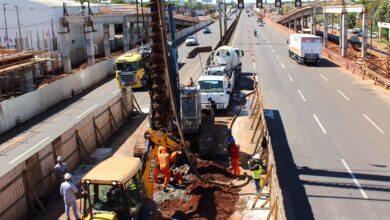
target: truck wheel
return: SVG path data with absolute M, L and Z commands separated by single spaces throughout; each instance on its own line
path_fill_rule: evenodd
M 144 204 L 140 211 L 137 219 L 144 220 L 144 219 L 149 220 L 162 219 L 162 215 L 160 211 L 157 208 L 157 207 L 156 203 L 152 200 L 147 200 Z

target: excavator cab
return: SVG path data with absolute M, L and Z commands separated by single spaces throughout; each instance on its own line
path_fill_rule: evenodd
M 191 134 L 198 133 L 202 119 L 201 104 L 201 103 L 199 91 L 196 86 L 192 87 L 184 87 L 180 88 L 180 112 L 183 129 L 184 134 Z
M 103 219 L 107 220 L 126 219 L 151 219 L 157 209 L 153 201 L 147 198 L 141 179 L 140 170 L 141 166 L 141 162 L 139 158 L 129 157 L 110 157 L 98 165 L 86 174 L 82 180 L 82 186 L 83 190 L 80 207 L 84 220 L 92 220 Z

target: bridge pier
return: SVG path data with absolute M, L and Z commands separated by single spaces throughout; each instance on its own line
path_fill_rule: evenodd
M 367 40 L 368 36 L 368 14 L 365 12 L 363 12 L 362 15 L 362 56 L 364 59 L 367 55 L 367 53 L 368 43 L 367 45 L 368 39 Z
M 104 49 L 104 53 L 106 58 L 110 57 L 111 55 L 110 47 L 109 36 L 109 26 L 110 28 L 109 24 L 103 24 L 103 28 L 104 42 L 103 41 Z
M 302 12 L 300 21 L 301 31 L 304 29 L 304 16 Z
M 288 28 L 291 29 L 291 19 L 288 23 Z
M 342 44 L 341 50 L 342 54 L 343 57 L 347 57 L 348 38 L 348 19 L 347 14 L 348 13 L 344 12 L 341 17 L 342 19 L 342 28 L 341 30 L 342 36 L 341 40 Z
M 328 14 L 324 13 L 323 16 L 323 21 L 324 19 L 323 24 L 323 45 L 326 49 L 328 46 Z
M 298 32 L 297 25 L 297 17 L 295 14 L 294 18 L 293 23 L 294 21 L 294 31 L 297 32 Z
M 129 49 L 129 24 L 125 16 L 124 18 L 124 22 L 122 24 L 123 38 L 123 42 L 124 52 L 128 51 Z
M 86 40 L 86 45 L 87 61 L 87 65 L 90 66 L 94 65 L 95 63 L 95 50 L 94 46 L 93 33 L 94 33 L 92 25 L 85 25 L 85 30 L 84 32 Z
M 71 68 L 70 49 L 69 44 L 70 46 L 69 39 L 69 30 L 67 26 L 62 26 L 61 25 L 59 34 L 60 42 L 61 59 L 63 64 L 64 72 L 66 73 L 70 73 L 72 68 Z
M 343 24 L 342 19 L 342 15 L 340 15 L 339 31 L 339 48 L 342 48 L 342 35 L 343 37 L 342 32 Z

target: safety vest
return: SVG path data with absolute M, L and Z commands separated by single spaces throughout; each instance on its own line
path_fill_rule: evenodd
M 253 179 L 260 179 L 262 171 L 262 166 L 259 164 L 258 163 L 259 167 L 258 169 L 253 171 Z
M 129 185 L 129 190 L 134 191 L 136 190 L 136 184 L 133 182 L 132 181 Z

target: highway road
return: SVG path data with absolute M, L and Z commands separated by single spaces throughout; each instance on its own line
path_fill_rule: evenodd
M 257 26 L 255 19 L 243 13 L 233 40 L 233 46 L 238 47 L 247 52 L 243 62 L 243 73 L 256 73 L 261 88 L 268 123 L 277 161 L 277 168 L 287 214 L 289 219 L 388 219 L 390 203 L 390 96 L 388 91 L 376 88 L 371 84 L 364 82 L 332 63 L 324 59 L 316 66 L 299 65 L 288 56 L 287 36 L 267 25 L 261 27 Z M 253 32 L 255 28 L 258 32 L 258 37 L 254 37 Z
M 0 162 L 2 165 L 0 168 L 0 177 L 8 172 L 52 141 L 79 121 L 88 114 L 92 112 L 112 99 L 116 96 L 120 96 L 120 90 L 117 88 L 115 80 L 111 80 L 82 96 L 77 100 L 54 113 L 49 117 L 45 118 L 41 121 L 12 138 L 0 143 Z M 192 59 L 185 59 L 186 55 L 195 47 L 187 47 L 183 43 L 178 46 L 179 60 L 183 60 L 186 63 L 180 71 L 181 80 L 185 83 L 189 83 L 189 76 L 198 76 L 201 72 L 201 66 L 199 61 L 203 58 L 204 62 L 209 53 L 204 53 Z M 219 23 L 217 22 L 210 25 L 212 32 L 211 34 L 203 34 L 202 30 L 198 31 L 196 35 L 201 46 L 207 46 L 211 45 L 215 46 L 219 40 Z M 148 92 L 144 90 L 134 91 L 135 97 L 138 101 L 143 112 L 149 112 L 149 105 L 150 101 Z M 228 25 L 233 21 L 229 20 Z

